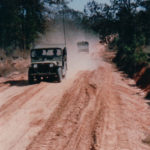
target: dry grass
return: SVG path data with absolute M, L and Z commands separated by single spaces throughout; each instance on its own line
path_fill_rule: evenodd
M 29 52 L 26 52 L 17 50 L 12 53 L 11 56 L 6 56 L 6 53 L 2 50 L 0 50 L 0 77 L 5 76 L 11 73 L 16 72 L 23 72 L 27 70 L 29 63 Z

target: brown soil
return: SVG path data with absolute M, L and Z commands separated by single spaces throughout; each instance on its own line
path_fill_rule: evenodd
M 111 64 L 103 59 L 105 54 L 104 47 L 99 45 L 99 52 L 93 55 L 94 59 L 98 59 L 99 67 L 94 70 L 88 70 L 80 72 L 75 77 L 64 80 L 61 84 L 43 82 L 35 85 L 28 85 L 26 82 L 26 75 L 18 76 L 10 81 L 5 78 L 1 79 L 0 88 L 0 145 L 0 149 L 5 150 L 149 150 L 150 148 L 149 144 L 150 128 L 150 110 L 144 99 L 144 95 L 143 91 L 137 88 L 134 81 L 130 79 L 128 79 Z

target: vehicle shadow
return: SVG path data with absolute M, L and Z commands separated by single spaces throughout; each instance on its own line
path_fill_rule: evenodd
M 27 86 L 31 85 L 38 84 L 41 82 L 54 83 L 59 83 L 56 79 L 52 78 L 53 79 L 48 79 L 47 81 L 47 79 L 39 81 L 35 81 L 35 82 L 31 84 L 27 81 L 29 80 L 10 80 L 3 83 L 4 84 L 9 84 L 11 86 L 19 86 L 19 87 L 23 86 Z
M 41 80 L 41 82 L 54 83 L 59 83 L 56 78 L 52 78 L 50 79 L 45 79 Z
M 127 84 L 132 87 L 137 87 L 137 85 L 135 84 Z
M 3 83 L 5 84 L 9 84 L 11 86 L 29 86 L 30 85 L 27 80 L 10 80 Z

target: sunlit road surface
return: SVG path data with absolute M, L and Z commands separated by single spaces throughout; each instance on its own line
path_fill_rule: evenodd
M 104 57 L 105 53 L 104 46 L 98 44 L 92 49 L 97 49 L 89 54 L 79 54 L 78 57 L 72 57 L 72 53 L 68 54 L 68 58 L 69 68 L 67 76 L 62 83 L 58 83 L 42 82 L 38 84 L 29 85 L 27 81 L 27 74 L 22 74 L 10 79 L 4 78 L 0 80 L 0 150 L 79 150 L 150 150 L 149 146 L 142 142 L 150 133 L 150 113 L 149 108 L 143 98 L 143 92 L 134 86 L 130 86 L 135 84 L 133 80 L 125 78 L 113 65 L 105 61 Z

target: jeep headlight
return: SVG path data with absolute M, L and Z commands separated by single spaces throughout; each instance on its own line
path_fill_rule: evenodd
M 53 65 L 55 64 L 50 63 L 52 64 L 49 64 L 49 66 L 50 68 L 55 66 Z
M 33 68 L 38 68 L 38 66 L 39 65 L 35 64 L 34 63 Z

